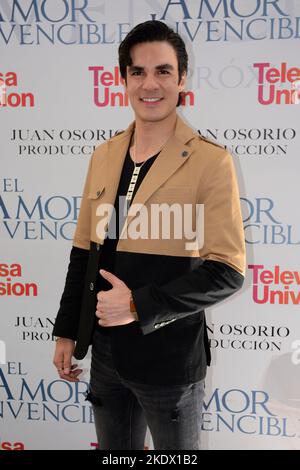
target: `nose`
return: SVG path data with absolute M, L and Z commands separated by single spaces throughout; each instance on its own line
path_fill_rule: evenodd
M 144 78 L 142 85 L 142 88 L 145 90 L 153 90 L 158 89 L 158 84 L 156 79 L 154 75 L 152 74 L 147 74 Z

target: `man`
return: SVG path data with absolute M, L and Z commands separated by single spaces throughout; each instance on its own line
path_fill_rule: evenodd
M 238 190 L 232 158 L 224 148 L 201 137 L 183 122 L 176 113 L 186 81 L 188 59 L 184 43 L 178 34 L 159 21 L 148 21 L 135 27 L 119 46 L 119 67 L 136 118 L 129 128 L 98 147 L 92 155 L 85 184 L 80 212 L 72 247 L 66 283 L 54 329 L 57 338 L 54 362 L 60 377 L 71 382 L 77 381 L 81 370 L 71 363 L 72 356 L 82 360 L 92 342 L 92 357 L 90 389 L 87 398 L 92 404 L 100 449 L 143 449 L 147 424 L 152 435 L 155 449 L 199 449 L 204 380 L 210 357 L 205 321 L 204 309 L 228 297 L 241 287 L 244 279 L 245 251 Z M 175 209 L 183 209 L 192 207 L 187 220 L 194 230 L 182 231 L 179 237 Z M 174 208 L 165 231 L 166 216 L 155 218 L 151 211 L 156 205 Z M 204 206 L 203 238 L 196 229 L 200 204 Z M 192 243 L 190 233 L 197 235 Z

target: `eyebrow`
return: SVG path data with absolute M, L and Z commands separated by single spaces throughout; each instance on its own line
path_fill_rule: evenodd
M 156 66 L 155 67 L 156 70 L 160 70 L 165 69 L 170 70 L 174 70 L 174 67 L 170 64 L 166 63 L 164 64 L 160 64 Z M 131 65 L 130 67 L 129 65 L 129 71 L 140 71 L 144 70 L 144 67 L 142 66 Z

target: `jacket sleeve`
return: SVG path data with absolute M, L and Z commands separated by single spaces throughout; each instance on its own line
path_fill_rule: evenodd
M 140 325 L 143 334 L 147 334 L 176 320 L 198 312 L 203 309 L 207 308 L 225 299 L 241 288 L 245 277 L 227 265 L 216 261 L 207 260 L 197 269 L 188 274 L 174 280 L 162 286 L 150 285 L 132 291 L 132 296 L 136 307 Z
M 245 246 L 243 226 L 237 181 L 232 156 L 224 149 L 215 160 L 199 187 L 198 202 L 204 204 L 204 240 L 199 252 L 200 263 L 197 268 L 186 274 L 161 286 L 156 285 L 155 283 L 133 290 L 132 295 L 143 334 L 148 334 L 165 325 L 176 320 L 198 312 L 223 300 L 235 293 L 243 285 L 245 269 Z

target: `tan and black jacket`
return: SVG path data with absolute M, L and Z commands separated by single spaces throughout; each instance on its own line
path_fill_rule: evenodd
M 126 378 L 137 382 L 155 384 L 177 384 L 190 383 L 204 378 L 210 358 L 205 322 L 204 309 L 230 296 L 242 286 L 245 272 L 245 245 L 238 189 L 232 157 L 224 148 L 198 135 L 178 117 L 175 132 L 154 162 L 134 197 L 131 207 L 145 207 L 151 227 L 151 204 L 158 204 L 192 204 L 193 210 L 191 214 L 194 225 L 196 220 L 196 204 L 204 204 L 204 243 L 198 247 L 183 233 L 181 237 L 175 236 L 172 224 L 169 239 L 163 237 L 161 231 L 153 237 L 130 238 L 130 230 L 137 222 L 140 212 L 129 213 L 121 236 L 118 242 L 115 260 L 115 274 L 131 288 L 139 320 L 128 325 L 110 328 L 114 361 L 119 374 Z M 114 204 L 123 164 L 134 127 L 134 122 L 123 132 L 96 148 L 91 158 L 85 184 L 77 226 L 74 237 L 66 283 L 54 329 L 53 335 L 76 339 L 75 358 L 80 359 L 85 356 L 95 327 L 96 288 L 101 252 L 109 222 L 109 217 L 105 224 L 97 209 L 104 204 Z

